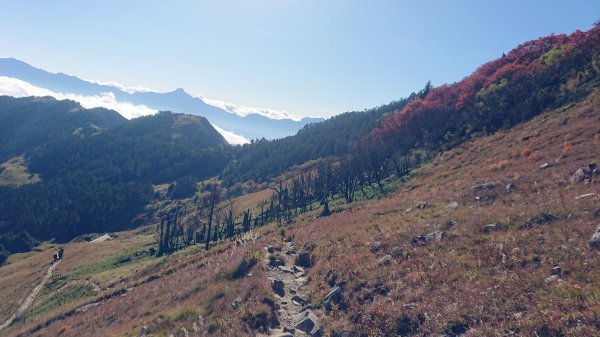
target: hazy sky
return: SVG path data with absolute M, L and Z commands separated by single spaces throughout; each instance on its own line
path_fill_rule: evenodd
M 63 72 L 87 79 L 118 82 L 125 85 L 142 85 L 158 91 L 170 91 L 181 86 L 191 94 L 242 105 L 268 107 L 303 116 L 328 116 L 351 110 L 360 110 L 386 103 L 420 89 L 429 79 L 436 85 L 458 81 L 483 63 L 499 56 L 522 42 L 553 33 L 569 33 L 578 29 L 587 31 L 600 16 L 600 2 L 596 0 L 572 0 L 434 1 L 374 0 L 368 1 L 334 0 L 158 1 L 80 1 L 42 0 L 38 1 L 4 0 L 0 2 L 0 57 L 14 57 L 51 72 Z

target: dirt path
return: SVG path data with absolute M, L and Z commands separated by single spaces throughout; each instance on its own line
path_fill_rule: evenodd
M 307 280 L 304 269 L 294 264 L 299 255 L 292 241 L 288 242 L 283 242 L 281 246 L 268 246 L 266 248 L 269 253 L 269 258 L 264 262 L 268 265 L 268 270 L 267 274 L 271 282 L 272 287 L 278 306 L 278 318 L 280 325 L 277 329 L 273 329 L 269 335 L 265 335 L 259 334 L 259 336 L 285 337 L 296 336 L 316 336 L 320 335 L 320 329 L 318 319 L 310 309 L 305 296 L 305 291 Z M 282 261 L 284 265 L 280 265 Z
M 59 262 L 52 263 L 48 269 L 43 279 L 32 291 L 25 299 L 21 305 L 14 314 L 1 325 L 0 326 L 0 331 L 9 326 L 16 319 L 21 317 L 31 306 L 33 302 L 45 284 L 51 276 L 53 271 L 56 266 Z

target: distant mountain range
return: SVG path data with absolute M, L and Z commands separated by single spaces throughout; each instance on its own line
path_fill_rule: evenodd
M 294 134 L 306 124 L 322 121 L 322 118 L 304 118 L 300 120 L 294 120 L 290 118 L 280 119 L 274 119 L 260 114 L 260 112 L 252 113 L 242 116 L 205 102 L 202 98 L 192 96 L 181 88 L 165 93 L 150 91 L 130 91 L 115 85 L 101 84 L 83 80 L 77 77 L 61 73 L 52 73 L 34 67 L 22 61 L 12 58 L 0 58 L 0 76 L 11 77 L 28 83 L 36 87 L 45 89 L 55 93 L 83 96 L 103 96 L 109 93 L 111 98 L 120 103 L 146 107 L 152 110 L 177 112 L 203 116 L 219 128 L 242 136 L 247 139 L 265 138 L 270 139 L 282 138 Z

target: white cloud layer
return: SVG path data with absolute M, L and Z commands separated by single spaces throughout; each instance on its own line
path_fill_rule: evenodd
M 47 89 L 34 86 L 27 82 L 15 78 L 0 76 L 0 95 L 6 95 L 16 97 L 41 96 L 51 96 L 59 100 L 68 99 L 79 102 L 85 108 L 102 107 L 115 110 L 128 119 L 157 113 L 158 111 L 150 108 L 144 105 L 136 105 L 126 102 L 120 102 L 116 100 L 115 95 L 111 92 L 103 93 L 99 95 L 86 96 L 68 93 L 58 93 Z
M 210 99 L 202 96 L 198 96 L 204 103 L 220 108 L 231 113 L 239 115 L 243 117 L 252 114 L 258 114 L 267 117 L 267 118 L 280 120 L 281 119 L 291 119 L 295 121 L 300 121 L 301 117 L 296 116 L 289 113 L 285 111 L 268 108 L 258 107 L 251 107 L 243 105 L 236 105 L 232 103 L 218 100 L 214 99 Z
M 214 124 L 210 123 L 225 139 L 229 144 L 236 145 L 240 145 L 245 144 L 251 142 L 243 136 L 234 133 L 223 129 Z
M 67 99 L 79 102 L 85 108 L 102 107 L 115 110 L 128 119 L 157 113 L 158 111 L 150 108 L 144 105 L 136 105 L 126 102 L 121 102 L 117 101 L 115 95 L 111 92 L 103 93 L 99 95 L 87 96 L 68 93 L 59 93 L 43 88 L 38 87 L 24 81 L 10 77 L 0 76 L 0 95 L 4 95 L 16 97 L 43 96 L 50 96 L 60 100 Z M 215 125 L 212 126 L 231 144 L 242 144 L 250 142 L 247 139 L 240 135 L 222 129 Z
M 149 88 L 145 87 L 141 85 L 133 86 L 128 86 L 121 84 L 117 82 L 111 81 L 88 80 L 87 80 L 83 80 L 85 81 L 102 85 L 110 86 L 118 89 L 124 92 L 131 94 L 138 92 L 149 92 L 154 91 Z

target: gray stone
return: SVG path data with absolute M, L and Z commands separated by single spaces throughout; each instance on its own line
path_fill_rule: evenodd
M 298 295 L 294 295 L 291 300 L 299 305 L 304 305 L 308 302 L 305 299 Z
M 370 244 L 370 249 L 373 253 L 374 252 L 378 251 L 381 246 L 381 241 L 375 240 L 377 241 L 372 241 Z
M 295 324 L 295 328 L 308 334 L 312 336 L 316 335 L 320 332 L 319 320 L 317 316 L 310 310 L 307 310 L 296 317 L 297 324 Z
M 552 275 L 555 275 L 560 276 L 562 273 L 562 267 L 558 266 L 555 266 L 552 270 Z
M 285 289 L 284 291 L 285 286 L 284 282 L 281 280 L 276 279 L 272 280 L 272 288 L 275 293 L 280 296 L 283 297 L 285 293 Z
M 181 329 L 177 331 L 176 336 L 177 337 L 189 337 L 189 333 L 185 327 L 182 327 Z
M 341 287 L 339 286 L 334 286 L 330 291 L 324 298 L 323 300 L 323 304 L 327 306 L 326 307 L 333 303 L 334 304 L 339 304 L 343 302 L 343 292 Z
M 447 204 L 445 208 L 448 210 L 454 210 L 458 209 L 459 205 L 457 201 L 454 201 L 452 202 L 448 204 Z
M 276 258 L 269 260 L 269 266 L 274 267 L 282 266 L 284 265 L 284 261 L 280 259 Z
M 515 190 L 515 185 L 510 183 L 506 185 L 506 191 L 509 193 Z
M 303 286 L 307 284 L 308 283 L 308 279 L 304 277 L 300 277 L 295 280 L 295 281 L 299 286 Z
M 302 267 L 307 268 L 311 266 L 311 257 L 310 253 L 305 251 L 298 256 L 295 264 Z
M 279 266 L 278 269 L 283 272 L 286 273 L 294 274 L 294 270 L 293 272 L 292 268 L 283 266 Z
M 482 232 L 485 233 L 487 233 L 498 230 L 499 228 L 498 224 L 496 223 L 493 223 L 485 225 L 482 228 Z
M 551 164 L 550 164 L 546 162 L 546 163 L 541 164 L 539 167 L 539 168 L 543 170 L 548 168 L 551 167 Z
M 414 246 L 422 246 L 433 240 L 440 242 L 444 237 L 446 232 L 442 231 L 436 231 L 431 233 L 414 237 L 411 239 L 410 244 Z
M 286 331 L 278 330 L 280 331 L 272 331 L 272 333 L 267 336 L 271 337 L 293 337 L 295 336 L 291 333 Z M 261 336 L 263 336 L 262 334 Z
M 406 254 L 400 246 L 395 246 L 395 247 L 391 249 L 390 254 L 393 257 L 399 258 L 400 257 L 406 257 Z
M 305 271 L 304 268 L 303 268 L 299 266 L 296 265 L 292 266 L 293 271 L 296 273 L 300 272 L 304 272 Z
M 145 325 L 141 327 L 140 337 L 144 337 L 147 336 L 148 328 L 148 327 L 149 326 Z
M 391 263 L 393 259 L 391 255 L 385 255 L 378 260 L 378 264 L 381 265 L 387 265 L 391 264 Z
M 600 250 L 600 225 L 599 225 L 596 230 L 592 237 L 588 243 L 589 247 L 593 249 Z
M 488 183 L 479 184 L 472 187 L 473 189 L 478 190 L 487 190 L 495 188 L 499 183 L 497 182 L 486 182 Z
M 418 203 L 415 207 L 415 208 L 420 209 L 424 209 L 430 206 L 429 205 L 427 202 L 422 202 Z
M 594 163 L 590 163 L 589 165 L 585 166 L 582 167 L 577 170 L 570 179 L 571 182 L 582 182 L 587 180 L 591 180 L 594 176 L 599 174 L 600 173 L 597 168 L 597 165 Z

